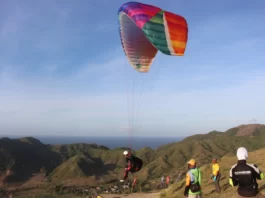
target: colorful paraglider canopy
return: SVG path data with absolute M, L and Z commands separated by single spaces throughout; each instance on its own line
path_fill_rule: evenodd
M 128 57 L 129 61 L 133 68 L 140 72 L 148 72 L 155 56 L 158 50 L 166 55 L 183 56 L 185 51 L 188 38 L 188 25 L 184 17 L 167 11 L 165 11 L 160 8 L 150 5 L 134 2 L 129 2 L 122 5 L 118 11 L 121 42 L 126 55 Z

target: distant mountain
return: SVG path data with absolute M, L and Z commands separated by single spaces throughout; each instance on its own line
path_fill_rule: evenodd
M 110 182 L 121 178 L 125 164 L 125 160 L 122 153 L 125 148 L 110 149 L 104 146 L 100 146 L 95 144 L 79 144 L 57 145 L 45 145 L 35 138 L 30 137 L 15 139 L 4 138 L 0 139 L 0 174 L 9 168 L 15 173 L 8 177 L 8 182 L 26 181 L 33 175 L 39 172 L 47 172 L 50 181 L 54 183 L 67 184 L 72 183 L 83 185 L 90 180 L 90 184 L 97 185 L 95 184 Z M 233 155 L 239 146 L 245 146 L 249 151 L 253 151 L 265 147 L 265 125 L 254 124 L 256 125 L 243 125 L 229 129 L 225 132 L 212 131 L 207 134 L 199 134 L 188 137 L 179 142 L 164 145 L 155 150 L 147 147 L 133 152 L 138 156 L 143 159 L 144 165 L 141 171 L 134 175 L 147 184 L 164 174 L 168 174 L 175 176 L 186 170 L 186 162 L 191 158 L 195 158 L 199 165 L 209 163 L 213 157 L 221 158 L 229 154 Z M 77 180 L 82 181 L 84 182 L 77 182 Z

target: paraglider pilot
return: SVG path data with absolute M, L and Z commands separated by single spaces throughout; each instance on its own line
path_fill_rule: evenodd
M 139 171 L 140 170 L 141 170 L 143 163 L 143 161 L 139 158 L 135 156 L 129 151 L 125 150 L 123 153 L 124 157 L 125 155 L 127 165 L 126 166 L 124 170 L 124 175 L 123 180 L 120 180 L 120 182 L 122 182 L 127 179 L 129 172 L 134 173 Z

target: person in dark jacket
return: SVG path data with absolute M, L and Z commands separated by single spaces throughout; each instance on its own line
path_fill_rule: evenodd
M 140 170 L 141 170 L 143 163 L 143 161 L 139 158 L 135 156 L 129 151 L 128 152 L 127 150 L 123 152 L 124 157 L 125 155 L 127 165 L 126 166 L 124 170 L 124 175 L 123 180 L 119 180 L 122 182 L 127 179 L 128 175 L 129 172 L 134 173 L 139 171 Z
M 252 197 L 259 198 L 265 198 L 265 196 L 260 193 L 258 189 L 258 186 L 257 179 L 260 180 L 264 178 L 264 175 L 258 167 L 257 165 L 247 163 L 248 153 L 247 149 L 243 147 L 239 147 L 237 151 L 237 156 L 238 160 L 237 164 L 233 165 L 230 170 L 230 174 L 229 183 L 232 186 L 238 186 L 238 198 Z

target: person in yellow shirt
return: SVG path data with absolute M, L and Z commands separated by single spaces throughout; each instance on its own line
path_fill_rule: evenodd
M 215 187 L 216 192 L 220 193 L 221 191 L 221 189 L 219 183 L 221 176 L 220 171 L 220 167 L 218 163 L 217 164 L 217 159 L 215 158 L 213 159 L 212 160 L 212 175 L 211 179 L 214 181 Z

